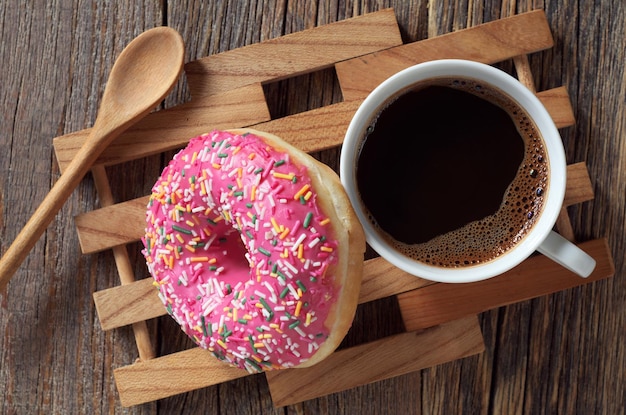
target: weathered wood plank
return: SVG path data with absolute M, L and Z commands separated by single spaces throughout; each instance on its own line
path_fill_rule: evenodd
M 548 90 L 539 92 L 536 94 L 552 118 L 557 128 L 563 128 L 572 126 L 575 122 L 575 119 L 568 94 L 565 87 L 559 87 Z
M 96 164 L 111 165 L 184 146 L 190 138 L 214 129 L 237 128 L 253 125 L 270 119 L 261 83 L 328 67 L 338 60 L 342 60 L 401 44 L 401 40 L 392 10 L 385 10 L 271 40 L 200 59 L 186 64 L 186 74 L 193 98 L 190 102 L 151 114 L 123 134 L 110 145 L 97 160 Z M 76 151 L 81 147 L 90 130 L 86 129 L 54 139 L 57 160 L 62 171 L 68 165 Z M 378 30 L 371 30 L 373 25 Z
M 0 222 L 1 246 L 12 240 L 58 177 L 59 170 L 54 160 L 51 137 L 83 128 L 93 122 L 105 81 L 115 59 L 126 45 L 138 34 L 161 23 L 164 19 L 159 3 L 73 3 L 61 0 L 20 4 L 0 1 L 0 58 L 2 62 L 0 92 Z M 86 257 L 80 254 L 73 224 L 73 213 L 97 207 L 92 183 L 86 179 L 72 195 L 5 291 L 0 294 L 0 414 L 36 413 L 113 413 L 121 409 L 111 380 L 114 367 L 125 364 L 137 354 L 135 342 L 127 330 L 107 333 L 93 329 L 94 306 L 90 296 L 93 292 L 116 283 L 115 269 L 106 257 Z M 132 414 L 156 414 L 156 403 L 133 409 Z
M 351 119 L 362 101 L 354 101 L 342 102 L 258 124 L 252 127 L 261 131 L 266 131 L 277 135 L 298 148 L 307 152 L 324 151 L 342 144 L 346 131 Z
M 152 278 L 144 278 L 128 284 L 115 286 L 111 288 L 99 291 L 93 294 L 94 301 L 102 330 L 109 330 L 117 328 L 158 317 L 166 314 L 165 308 L 159 299 Z
M 413 321 L 416 326 L 407 326 L 407 330 L 411 331 L 439 324 L 468 315 L 480 313 L 491 309 L 545 295 L 612 276 L 615 272 L 612 258 L 604 240 L 596 240 L 580 245 L 599 262 L 593 274 L 587 280 L 577 277 L 543 256 L 533 257 L 501 276 L 477 283 L 456 285 L 434 283 L 408 274 L 390 265 L 383 258 L 377 258 L 366 261 L 359 304 L 397 294 L 405 317 L 409 316 L 407 321 Z M 94 298 L 103 330 L 108 330 L 166 314 L 165 309 L 159 300 L 150 277 L 131 284 L 114 287 L 94 293 Z M 522 277 L 532 270 L 532 284 L 523 284 L 530 278 Z M 461 301 L 464 295 L 471 297 L 471 302 Z

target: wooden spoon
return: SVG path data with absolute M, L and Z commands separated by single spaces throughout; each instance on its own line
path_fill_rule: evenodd
M 181 36 L 174 30 L 166 27 L 159 27 L 144 32 L 132 41 L 122 52 L 112 68 L 102 99 L 96 120 L 87 139 L 70 164 L 6 252 L 0 261 L 0 292 L 4 289 L 11 278 L 67 199 L 99 156 L 110 143 L 125 130 L 150 112 L 173 88 L 183 68 L 184 46 Z

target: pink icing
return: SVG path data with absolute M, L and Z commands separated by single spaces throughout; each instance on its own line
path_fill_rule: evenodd
M 147 224 L 143 253 L 164 305 L 186 334 L 217 357 L 252 372 L 298 365 L 312 356 L 330 333 L 324 324 L 335 295 L 332 275 L 326 272 L 329 266 L 335 263 L 337 242 L 329 232 L 328 220 L 318 207 L 317 196 L 305 169 L 292 162 L 288 154 L 271 148 L 260 138 L 251 134 L 237 135 L 227 132 L 215 131 L 191 140 L 188 146 L 174 157 L 154 186 L 147 212 Z

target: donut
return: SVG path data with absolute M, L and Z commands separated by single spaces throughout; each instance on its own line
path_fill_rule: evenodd
M 252 373 L 275 369 L 310 366 L 322 360 L 335 350 L 351 326 L 358 300 L 365 247 L 364 233 L 337 175 L 333 170 L 275 136 L 246 128 L 242 130 L 216 131 L 191 139 L 187 147 L 175 155 L 153 187 L 147 210 L 143 253 L 161 300 L 169 313 L 192 340 L 221 360 Z

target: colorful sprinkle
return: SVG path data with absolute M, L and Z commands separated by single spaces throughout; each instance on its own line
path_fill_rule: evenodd
M 332 266 L 336 261 L 336 241 L 325 226 L 330 222 L 317 204 L 315 191 L 305 169 L 290 161 L 289 155 L 270 148 L 253 134 L 239 135 L 216 131 L 191 140 L 188 147 L 176 155 L 154 186 L 146 215 L 147 225 L 143 252 L 163 304 L 189 337 L 221 359 L 252 372 L 299 365 L 314 353 L 322 339 L 329 335 L 324 323 L 335 293 L 332 283 Z

